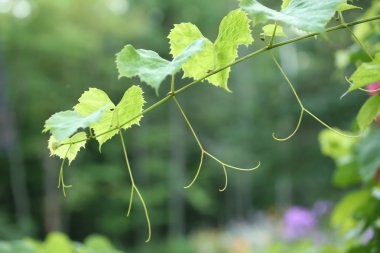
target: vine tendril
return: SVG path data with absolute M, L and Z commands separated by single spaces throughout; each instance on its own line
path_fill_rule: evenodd
M 209 156 L 211 158 L 223 166 L 224 170 L 228 168 L 240 171 L 251 171 L 256 169 L 261 165 L 260 161 L 255 167 L 251 168 L 242 168 L 227 164 L 214 156 L 205 150 L 198 137 L 196 133 L 184 111 L 178 101 L 174 94 L 172 97 L 174 101 L 191 131 L 195 140 L 196 140 L 197 144 L 201 151 L 201 157 L 197 172 L 196 173 L 191 183 L 184 187 L 184 188 L 188 189 L 189 188 L 194 184 L 200 173 L 203 164 L 204 156 L 205 155 Z M 227 185 L 228 181 L 227 172 L 225 170 L 225 188 Z M 223 191 L 226 189 L 224 188 L 221 190 Z
M 285 78 L 293 93 L 296 98 L 299 105 L 301 109 L 301 115 L 296 127 L 292 134 L 286 138 L 282 139 L 279 139 L 279 141 L 288 140 L 295 135 L 296 131 L 297 132 L 302 121 L 302 116 L 304 112 L 305 112 L 325 127 L 331 130 L 337 134 L 345 137 L 356 138 L 360 137 L 361 135 L 360 134 L 356 135 L 349 135 L 337 130 L 330 126 L 319 118 L 314 114 L 307 109 L 303 104 L 293 85 L 283 69 L 276 58 L 275 57 L 272 52 L 269 52 L 275 64 L 282 74 L 284 78 Z M 276 140 L 278 140 L 273 134 L 272 137 Z
M 151 238 L 151 225 L 149 215 L 145 201 L 143 197 L 135 183 L 131 168 L 128 157 L 125 144 L 124 139 L 118 120 L 117 119 L 119 130 L 118 132 L 119 134 L 122 146 L 126 164 L 128 169 L 129 176 L 131 181 L 131 193 L 128 211 L 127 214 L 127 218 L 130 214 L 130 213 L 132 205 L 134 193 L 135 190 L 140 200 L 143 207 L 148 227 L 148 236 L 145 242 L 149 242 Z

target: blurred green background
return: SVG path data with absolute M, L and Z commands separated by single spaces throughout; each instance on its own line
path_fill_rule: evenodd
M 222 167 L 207 158 L 198 181 L 188 190 L 182 188 L 192 179 L 199 161 L 200 151 L 176 107 L 171 101 L 144 116 L 140 126 L 126 131 L 126 142 L 137 183 L 148 205 L 153 229 L 152 243 L 144 244 L 147 232 L 142 206 L 136 201 L 130 218 L 126 218 L 130 189 L 129 180 L 120 145 L 117 139 L 105 144 L 100 155 L 96 142 L 91 142 L 66 171 L 66 182 L 72 185 L 65 199 L 57 187 L 60 159 L 49 156 L 47 145 L 48 136 L 41 133 L 44 120 L 57 111 L 69 110 L 88 87 L 97 87 L 107 92 L 114 101 L 118 101 L 130 84 L 140 84 L 139 80 L 118 79 L 115 63 L 115 55 L 126 44 L 132 44 L 137 48 L 151 49 L 170 59 L 167 35 L 175 23 L 191 22 L 197 25 L 206 37 L 215 40 L 219 22 L 229 11 L 239 7 L 236 0 L 187 1 L 179 0 L 0 0 L 0 240 L 13 240 L 28 237 L 42 239 L 51 231 L 62 231 L 75 241 L 82 241 L 91 234 L 105 234 L 119 249 L 136 252 L 191 252 L 194 242 L 208 239 L 209 244 L 220 231 L 244 224 L 252 228 L 257 220 L 278 219 L 286 208 L 296 205 L 311 208 L 319 200 L 335 202 L 343 192 L 331 185 L 334 163 L 321 154 L 317 137 L 323 126 L 306 116 L 297 135 L 287 142 L 277 142 L 272 139 L 272 131 L 283 137 L 294 130 L 299 114 L 299 107 L 288 86 L 268 55 L 264 53 L 248 61 L 234 66 L 229 81 L 230 93 L 205 83 L 198 84 L 178 97 L 206 149 L 229 163 L 248 168 L 260 160 L 263 165 L 253 173 L 229 171 L 229 187 L 224 193 L 217 190 L 225 184 Z M 336 70 L 334 52 L 345 48 L 353 43 L 349 33 L 343 30 L 326 35 L 282 47 L 275 52 L 307 107 L 330 125 L 350 130 L 354 118 L 367 95 L 358 93 L 342 100 L 338 99 L 347 87 L 344 78 L 350 71 Z M 151 88 L 143 85 L 148 107 L 159 99 Z M 255 42 L 251 48 L 241 48 L 239 54 L 244 55 L 264 45 L 256 35 Z M 348 12 L 346 20 L 353 20 L 361 16 L 363 11 Z M 170 80 L 166 80 L 160 91 L 161 98 L 168 92 Z M 278 9 L 281 2 L 267 0 L 264 4 Z M 178 87 L 191 82 L 176 75 Z M 179 249 L 170 251 L 165 245 L 181 244 Z M 369 1 L 360 1 L 359 6 L 368 7 Z M 258 35 L 261 29 L 254 27 L 254 34 Z M 214 252 L 206 249 L 198 252 Z

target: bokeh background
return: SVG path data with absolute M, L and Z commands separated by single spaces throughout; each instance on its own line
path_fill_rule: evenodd
M 130 218 L 126 217 L 129 199 L 130 185 L 120 143 L 115 139 L 106 144 L 100 155 L 96 141 L 91 142 L 65 172 L 67 182 L 72 185 L 65 198 L 57 187 L 60 162 L 58 158 L 49 156 L 47 145 L 48 136 L 41 133 L 44 121 L 57 111 L 69 110 L 85 90 L 93 86 L 105 91 L 117 102 L 129 85 L 141 83 L 138 79 L 118 79 L 115 63 L 115 55 L 126 44 L 155 51 L 165 58 L 170 59 L 167 35 L 175 23 L 188 22 L 196 24 L 207 38 L 214 40 L 217 35 L 219 22 L 229 11 L 239 7 L 236 0 L 163 0 L 159 1 L 145 0 L 0 0 L 0 240 L 7 241 L 28 237 L 41 240 L 52 231 L 62 231 L 74 241 L 82 241 L 91 234 L 105 235 L 115 247 L 126 252 L 256 252 L 275 242 L 291 240 L 292 232 L 284 228 L 293 213 L 306 216 L 304 225 L 315 228 L 310 235 L 312 244 L 317 240 L 335 240 L 334 230 L 328 228 L 328 212 L 344 191 L 332 186 L 333 162 L 321 154 L 317 134 L 324 128 L 309 116 L 305 117 L 298 133 L 287 142 L 277 142 L 272 139 L 272 131 L 283 137 L 292 132 L 298 119 L 300 108 L 281 74 L 276 68 L 269 55 L 265 53 L 233 67 L 229 81 L 230 93 L 206 83 L 198 84 L 178 96 L 201 141 L 209 151 L 229 163 L 248 168 L 260 160 L 263 165 L 254 172 L 229 171 L 229 187 L 224 193 L 217 190 L 224 185 L 224 173 L 220 165 L 207 158 L 198 180 L 190 189 L 182 188 L 192 179 L 200 158 L 200 150 L 177 109 L 171 101 L 144 116 L 140 126 L 126 131 L 126 142 L 136 180 L 150 211 L 153 233 L 152 242 L 146 244 L 147 229 L 142 206 L 136 200 Z M 358 93 L 342 100 L 338 99 L 348 86 L 343 77 L 353 69 L 340 70 L 336 68 L 335 52 L 353 44 L 352 39 L 347 31 L 343 30 L 278 48 L 275 52 L 308 109 L 333 126 L 350 130 L 354 118 L 367 95 Z M 259 39 L 260 28 L 254 27 L 255 43 L 250 48 L 241 48 L 238 55 L 244 55 L 265 45 Z M 148 107 L 159 99 L 151 88 L 143 84 Z M 359 10 L 347 13 L 346 20 L 354 20 L 364 13 Z M 159 92 L 161 97 L 168 93 L 170 80 L 166 80 Z M 176 78 L 177 88 L 190 82 L 179 74 Z M 265 5 L 279 9 L 280 1 L 266 0 Z M 361 1 L 357 3 L 366 8 L 371 1 Z M 312 215 L 320 211 L 318 222 Z M 295 32 L 286 30 L 292 37 Z

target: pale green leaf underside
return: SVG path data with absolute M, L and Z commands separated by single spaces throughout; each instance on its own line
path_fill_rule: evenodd
M 357 118 L 357 122 L 361 131 L 365 130 L 374 120 L 380 111 L 380 96 L 378 95 L 374 95 L 365 102 L 361 108 L 358 114 Z
M 98 121 L 99 121 L 105 109 L 108 105 L 107 104 L 100 107 L 95 110 L 90 114 L 86 115 L 80 115 L 78 112 L 69 110 L 56 113 L 49 118 L 45 123 L 44 127 L 43 132 L 47 132 L 50 131 L 53 136 L 58 143 L 69 137 L 73 134 L 80 128 L 84 129 L 88 127 Z
M 50 138 L 48 142 L 48 147 L 50 151 L 50 155 L 53 156 L 53 155 L 57 156 L 62 159 L 68 158 L 69 164 L 74 160 L 77 155 L 77 154 L 81 148 L 84 148 L 86 141 L 87 136 L 85 132 L 80 132 L 73 135 L 73 136 L 62 141 L 62 143 L 59 143 L 53 135 Z M 68 143 L 73 143 L 71 144 Z
M 241 8 L 251 14 L 257 22 L 272 20 L 279 21 L 307 32 L 317 32 L 322 31 L 337 9 L 338 5 L 342 3 L 342 0 L 293 0 L 288 3 L 287 7 L 280 12 L 269 8 L 254 0 L 240 0 L 240 4 Z
M 349 79 L 352 83 L 348 91 L 357 90 L 355 89 L 361 88 L 372 83 L 376 82 L 380 80 L 380 53 L 378 53 L 373 61 L 368 63 L 362 63 Z
M 116 62 L 119 73 L 119 77 L 128 77 L 139 76 L 141 80 L 149 85 L 158 91 L 160 85 L 165 78 L 169 75 L 173 75 L 181 69 L 182 64 L 188 60 L 192 56 L 202 50 L 205 44 L 205 40 L 201 38 L 187 45 L 171 62 L 160 57 L 156 52 L 142 49 L 135 49 L 132 45 L 128 45 L 123 48 L 122 51 L 117 54 Z
M 145 103 L 142 89 L 138 86 L 131 86 L 124 94 L 121 100 L 117 106 L 110 100 L 107 94 L 103 91 L 95 88 L 91 88 L 87 91 L 83 93 L 79 99 L 79 103 L 74 108 L 74 110 L 83 116 L 89 115 L 99 107 L 103 107 L 103 104 L 108 104 L 110 105 L 104 112 L 100 120 L 90 126 L 94 131 L 96 138 L 99 143 L 99 148 L 100 150 L 102 145 L 116 134 L 118 133 L 118 129 L 119 125 L 122 129 L 126 129 L 135 124 L 138 125 L 143 115 L 138 116 L 142 112 L 143 104 Z
M 271 37 L 273 34 L 275 26 L 274 24 L 269 24 L 262 27 L 263 33 L 266 37 L 267 36 Z M 277 25 L 275 33 L 275 36 L 278 36 L 287 37 L 287 36 L 284 32 L 282 27 L 278 25 Z
M 203 38 L 205 39 L 205 45 L 202 51 L 195 55 L 182 66 L 184 73 L 184 77 L 190 77 L 196 80 L 205 76 L 208 72 L 225 66 L 233 62 L 238 56 L 238 45 L 250 45 L 253 41 L 250 28 L 250 22 L 245 13 L 239 9 L 232 11 L 223 19 L 219 27 L 219 33 L 215 43 L 205 38 L 198 28 L 194 25 L 190 23 L 184 23 L 175 25 L 168 37 L 170 41 L 171 49 L 171 54 L 175 57 L 185 48 L 196 39 Z M 207 78 L 207 81 L 216 86 L 229 90 L 227 84 L 230 68 L 224 70 Z

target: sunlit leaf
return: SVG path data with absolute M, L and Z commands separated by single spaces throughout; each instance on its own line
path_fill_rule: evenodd
M 328 22 L 333 16 L 339 4 L 341 4 L 343 0 L 293 0 L 288 3 L 283 4 L 283 6 L 287 6 L 281 12 L 271 9 L 254 0 L 240 0 L 240 7 L 252 15 L 256 22 L 260 22 L 268 20 L 273 20 L 282 22 L 307 32 L 314 32 L 323 31 L 323 30 Z
M 361 88 L 369 84 L 376 82 L 380 80 L 380 53 L 376 54 L 376 55 L 374 60 L 370 62 L 362 63 L 352 75 L 349 79 L 352 83 L 352 84 L 349 89 L 348 92 Z
M 265 36 L 269 36 L 269 37 L 273 36 L 275 25 L 273 24 L 269 24 L 262 27 L 263 33 Z M 275 33 L 275 36 L 278 36 L 287 37 L 287 36 L 284 32 L 282 27 L 278 25 L 277 25 Z
M 341 234 L 345 234 L 351 229 L 355 228 L 358 222 L 354 218 L 355 213 L 370 197 L 370 192 L 367 190 L 358 191 L 352 192 L 347 195 L 338 203 L 333 212 L 331 216 L 331 221 L 332 225 L 338 228 Z
M 104 105 L 106 106 L 101 107 L 94 111 L 90 114 L 84 116 L 75 111 L 65 111 L 56 113 L 49 118 L 45 123 L 44 127 L 43 132 L 48 132 L 49 130 L 57 142 L 59 142 L 69 137 L 74 133 L 80 128 L 84 129 L 95 123 L 99 121 L 105 109 L 108 105 Z
M 57 156 L 62 159 L 68 158 L 69 164 L 75 159 L 80 149 L 85 147 L 86 141 L 87 136 L 85 132 L 79 132 L 74 135 L 70 138 L 66 139 L 60 143 L 56 140 L 54 136 L 51 136 L 48 142 L 48 147 L 50 151 L 50 155 L 53 156 L 53 155 Z
M 364 103 L 359 112 L 356 119 L 359 127 L 361 131 L 364 131 L 375 119 L 380 112 L 380 97 L 379 95 L 375 95 L 371 97 Z
M 165 78 L 169 75 L 173 75 L 181 69 L 182 64 L 186 62 L 189 58 L 203 49 L 205 42 L 201 37 L 200 39 L 193 41 L 177 55 L 171 62 L 160 57 L 156 52 L 148 50 L 140 49 L 136 50 L 132 45 L 125 46 L 122 51 L 117 54 L 116 62 L 119 73 L 119 77 L 128 77 L 139 76 L 141 80 L 145 82 L 157 91 L 158 91 L 160 85 Z
M 192 58 L 182 66 L 184 73 L 184 77 L 190 77 L 196 79 L 198 79 L 204 76 L 210 71 L 223 67 L 233 62 L 238 56 L 238 45 L 250 45 L 253 41 L 250 28 L 250 22 L 245 13 L 239 9 L 232 11 L 223 19 L 219 27 L 219 33 L 215 43 L 213 43 L 207 39 L 203 50 Z M 203 35 L 195 25 L 188 23 L 182 23 L 174 26 L 168 37 L 170 40 L 171 50 L 171 54 L 176 57 L 180 51 L 198 38 L 204 38 Z M 229 91 L 227 84 L 230 68 L 228 68 L 206 79 L 212 84 L 223 88 Z
M 102 145 L 116 134 L 119 132 L 118 128 L 126 129 L 135 124 L 138 125 L 143 115 L 138 116 L 142 111 L 143 104 L 145 103 L 142 89 L 138 86 L 131 86 L 124 94 L 121 100 L 117 106 L 110 100 L 107 94 L 103 91 L 95 88 L 91 88 L 87 91 L 83 93 L 79 99 L 79 103 L 74 108 L 74 110 L 83 116 L 89 115 L 99 107 L 101 107 L 105 104 L 109 105 L 98 122 L 96 122 L 90 126 L 94 131 L 96 138 L 99 143 L 99 148 L 100 150 Z

